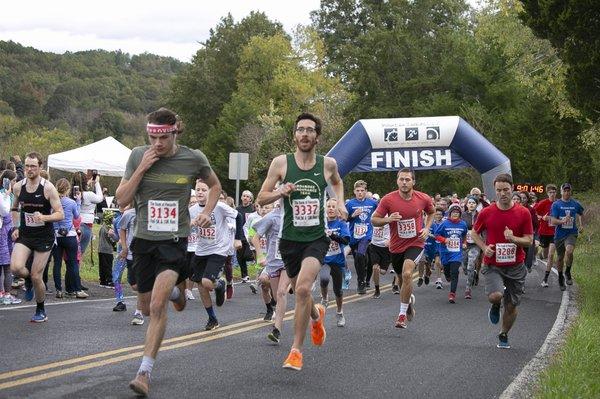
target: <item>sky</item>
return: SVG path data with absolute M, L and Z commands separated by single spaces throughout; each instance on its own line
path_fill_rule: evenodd
M 222 17 L 230 13 L 237 22 L 254 10 L 265 12 L 270 19 L 281 22 L 287 32 L 291 32 L 297 25 L 310 23 L 309 12 L 319 8 L 319 0 L 286 1 L 282 0 L 222 0 L 218 1 L 192 0 L 144 0 L 120 0 L 84 1 L 62 0 L 47 1 L 20 0 L 6 2 L 2 7 L 2 17 L 0 21 L 0 40 L 9 40 L 44 51 L 59 53 L 96 49 L 119 50 L 133 55 L 146 52 L 176 58 L 187 63 L 208 37 L 210 29 L 216 27 Z

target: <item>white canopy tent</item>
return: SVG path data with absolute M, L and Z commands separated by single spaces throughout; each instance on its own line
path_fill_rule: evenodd
M 69 172 L 85 171 L 88 169 L 97 170 L 99 175 L 104 176 L 109 176 L 122 177 L 125 171 L 126 163 L 129 157 L 131 150 L 112 137 L 108 137 L 94 143 L 75 149 L 55 154 L 49 155 L 47 164 L 49 168 L 53 168 Z

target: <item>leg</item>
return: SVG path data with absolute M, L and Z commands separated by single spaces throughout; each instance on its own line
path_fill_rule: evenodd
M 85 252 L 92 239 L 92 229 L 86 224 L 82 223 L 80 226 L 81 233 L 80 242 L 80 246 L 82 259 Z
M 402 273 L 401 277 L 402 285 L 400 291 L 400 295 L 401 303 L 405 304 L 409 303 L 412 292 L 412 285 L 413 273 L 416 266 L 414 261 L 410 259 L 405 259 L 403 263 L 402 269 Z
M 322 266 L 319 272 L 319 276 L 321 293 L 321 297 L 323 301 L 327 301 L 328 297 L 328 288 L 330 276 L 330 271 L 332 268 L 330 265 L 326 264 Z
M 379 265 L 380 264 L 374 264 L 373 267 L 373 280 L 375 287 L 378 287 L 380 284 L 380 274 L 383 274 Z
M 32 251 L 26 246 L 20 243 L 16 243 L 14 247 L 11 256 L 11 272 L 14 276 L 25 278 L 30 276 L 29 271 L 26 266 L 27 261 L 32 253 Z
M 61 273 L 62 265 L 62 259 L 63 253 L 62 246 L 58 243 L 60 239 L 57 239 L 57 245 L 53 246 L 52 255 L 54 263 L 53 268 L 53 278 L 56 292 L 62 291 Z M 65 283 L 66 286 L 66 280 Z
M 287 301 L 288 285 L 290 284 L 290 280 L 286 272 L 283 269 L 278 279 L 276 295 L 277 301 L 274 326 L 280 331 L 282 330 L 282 325 L 284 316 L 286 311 Z
M 513 305 L 511 301 L 505 301 L 504 311 L 502 318 L 502 326 L 501 333 L 508 333 L 512 327 L 516 319 L 517 315 L 517 306 Z
M 342 272 L 342 268 L 337 266 L 332 266 L 330 272 L 331 277 L 332 281 L 333 290 L 336 300 L 337 309 L 337 313 L 340 314 L 343 312 L 343 298 L 342 283 L 343 277 Z
M 170 270 L 165 270 L 157 275 L 152 292 L 150 302 L 150 322 L 147 330 L 144 348 L 144 355 L 149 357 L 155 359 L 162 342 L 166 328 L 167 316 L 167 305 L 172 291 L 178 278 L 177 272 Z
M 300 272 L 296 278 L 295 289 L 296 298 L 294 320 L 294 340 L 292 345 L 292 349 L 302 350 L 307 327 L 308 327 L 309 317 L 316 321 L 319 317 L 319 313 L 313 303 L 311 292 L 311 288 L 320 270 L 321 266 L 320 262 L 315 257 L 307 257 L 302 262 Z
M 450 292 L 455 293 L 456 293 L 457 286 L 459 277 L 459 273 L 461 264 L 460 262 L 451 262 L 450 267 L 451 283 Z
M 43 303 L 45 299 L 45 285 L 43 281 L 43 272 L 45 268 L 50 255 L 51 251 L 44 252 L 40 252 L 34 251 L 33 264 L 32 262 L 31 278 L 33 285 L 34 290 L 37 303 Z

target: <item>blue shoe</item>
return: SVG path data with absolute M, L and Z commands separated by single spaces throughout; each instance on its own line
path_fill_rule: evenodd
M 31 317 L 31 322 L 39 323 L 44 322 L 46 322 L 48 319 L 45 313 L 45 311 L 36 311 L 36 312 L 32 318 Z
M 511 347 L 508 341 L 507 333 L 501 333 L 498 335 L 499 341 L 498 345 L 497 343 L 497 348 L 504 349 L 510 349 Z
M 33 299 L 34 295 L 33 285 L 31 280 L 28 276 L 26 279 L 25 277 L 25 286 L 26 290 L 24 295 L 24 299 L 27 301 L 31 301 Z
M 489 320 L 492 324 L 498 324 L 500 317 L 500 305 L 498 304 L 492 304 L 488 312 L 488 316 Z

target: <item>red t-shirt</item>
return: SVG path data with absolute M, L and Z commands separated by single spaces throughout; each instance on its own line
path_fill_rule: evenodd
M 535 204 L 534 209 L 537 215 L 541 217 L 546 216 L 550 216 L 551 212 L 551 209 L 553 202 L 548 199 L 545 199 Z M 555 232 L 555 226 L 550 226 L 547 221 L 543 220 L 544 219 L 539 219 L 539 226 L 538 231 L 539 235 L 554 236 Z
M 525 252 L 523 248 L 507 241 L 504 236 L 504 231 L 506 227 L 512 230 L 515 237 L 520 237 L 533 234 L 533 227 L 529 210 L 519 204 L 516 204 L 508 210 L 502 210 L 497 207 L 496 202 L 481 211 L 473 227 L 476 232 L 480 233 L 485 230 L 487 232 L 486 239 L 486 245 L 494 244 L 496 252 L 492 257 L 484 256 L 484 264 L 502 267 L 511 266 L 522 263 L 525 258 Z
M 401 253 L 410 247 L 424 247 L 424 241 L 419 238 L 420 231 L 423 229 L 423 212 L 428 213 L 434 213 L 434 207 L 431 197 L 425 193 L 413 190 L 412 196 L 410 200 L 406 200 L 401 197 L 399 191 L 392 192 L 385 195 L 381 200 L 375 212 L 381 217 L 385 217 L 397 211 L 402 217 L 402 221 L 390 223 L 390 236 L 389 249 L 391 253 Z

